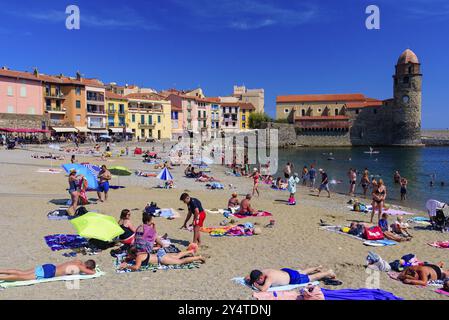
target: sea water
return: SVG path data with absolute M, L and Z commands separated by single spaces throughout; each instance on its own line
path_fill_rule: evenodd
M 400 185 L 394 183 L 393 178 L 394 173 L 397 169 L 408 181 L 408 189 L 407 200 L 401 204 L 418 209 L 425 209 L 425 202 L 429 199 L 434 199 L 445 202 L 449 202 L 449 147 L 398 148 L 391 147 L 385 148 L 375 148 L 379 153 L 368 154 L 370 148 L 362 147 L 354 147 L 352 148 L 304 148 L 279 150 L 278 169 L 278 176 L 283 176 L 283 168 L 287 162 L 293 162 L 295 172 L 301 175 L 302 167 L 314 164 L 316 169 L 323 168 L 329 175 L 331 191 L 347 194 L 349 190 L 348 170 L 353 167 L 358 171 L 357 180 L 356 197 L 362 193 L 362 187 L 358 186 L 363 170 L 367 167 L 370 173 L 370 178 L 383 179 L 388 190 L 387 202 L 400 203 Z M 318 186 L 320 178 L 318 173 L 316 186 Z M 430 186 L 430 180 L 434 180 L 434 187 Z M 442 181 L 445 185 L 441 186 Z M 343 183 L 334 183 L 339 181 Z

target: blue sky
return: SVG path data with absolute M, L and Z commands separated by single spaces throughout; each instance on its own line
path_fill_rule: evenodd
M 411 48 L 421 60 L 423 75 L 423 128 L 449 128 L 447 117 L 448 100 L 449 42 L 449 2 L 445 0 L 295 0 L 286 1 L 266 0 L 188 0 L 80 1 L 23 0 L 19 1 L 4 1 L 0 5 L 0 38 L 2 45 L 0 52 L 0 64 L 19 70 L 32 70 L 36 65 L 42 73 L 74 75 L 78 69 L 87 77 L 97 77 L 106 82 L 130 83 L 161 89 L 172 87 L 189 89 L 201 86 L 208 96 L 231 94 L 233 84 L 244 84 L 250 88 L 264 88 L 266 95 L 266 111 L 274 116 L 276 95 L 287 94 L 330 93 L 363 93 L 371 97 L 384 99 L 392 97 L 392 77 L 397 59 L 404 49 Z M 81 30 L 66 30 L 65 25 L 65 8 L 71 4 L 79 5 L 81 13 Z M 379 5 L 381 15 L 381 30 L 367 30 L 365 8 L 371 4 Z

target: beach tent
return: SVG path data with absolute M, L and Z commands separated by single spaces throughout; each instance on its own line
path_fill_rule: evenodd
M 93 212 L 89 212 L 75 219 L 71 219 L 70 221 L 77 231 L 80 236 L 89 239 L 96 239 L 107 242 L 111 241 L 115 238 L 124 233 L 124 231 L 113 217 Z
M 61 167 L 67 172 L 65 173 L 69 173 L 72 169 L 76 170 L 78 176 L 79 175 L 83 175 L 86 179 L 88 183 L 88 191 L 96 191 L 98 188 L 98 182 L 96 177 L 86 166 L 79 164 L 65 164 Z
M 166 181 L 174 180 L 174 178 L 169 171 L 168 168 L 164 168 L 157 176 L 157 178 L 161 180 Z

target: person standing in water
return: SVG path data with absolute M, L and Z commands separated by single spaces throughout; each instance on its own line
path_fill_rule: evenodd
M 367 194 L 370 183 L 369 177 L 367 171 L 365 171 L 363 175 L 359 184 L 360 185 L 361 185 L 363 190 L 363 194 L 366 199 L 367 195 Z
M 399 184 L 401 180 L 401 176 L 399 172 L 400 171 L 396 171 L 394 174 L 393 178 L 394 182 L 394 183 Z
M 401 201 L 405 201 L 407 197 L 407 190 L 408 182 L 406 178 L 405 177 L 401 177 L 400 184 L 401 186 L 400 191 L 401 197 Z
M 355 191 L 357 176 L 355 169 L 350 168 L 349 173 L 348 171 L 349 185 L 350 185 L 349 190 L 349 195 L 354 197 Z

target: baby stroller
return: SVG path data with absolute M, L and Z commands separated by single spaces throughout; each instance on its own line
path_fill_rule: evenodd
M 16 145 L 15 141 L 11 140 L 7 142 L 7 149 L 10 150 L 14 149 Z
M 433 220 L 432 225 L 433 223 L 433 228 L 438 231 L 444 232 L 445 231 L 449 231 L 449 217 L 445 215 L 445 210 L 441 209 L 437 209 L 436 211 L 436 215 Z

